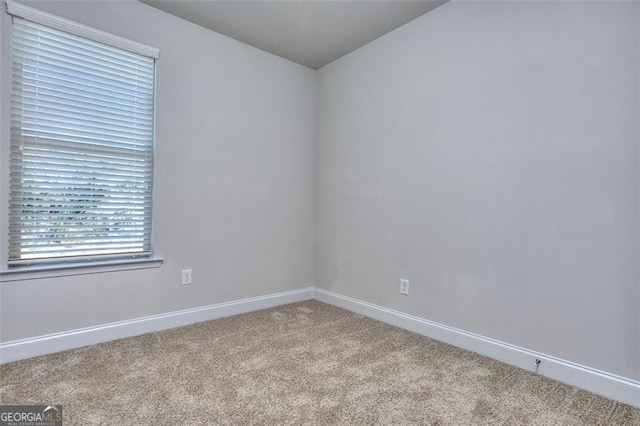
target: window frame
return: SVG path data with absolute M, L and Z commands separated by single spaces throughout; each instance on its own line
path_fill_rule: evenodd
M 0 109 L 0 126 L 3 130 L 0 136 L 0 165 L 2 169 L 0 176 L 0 222 L 2 226 L 0 233 L 2 242 L 0 249 L 0 282 L 111 271 L 159 267 L 163 260 L 155 254 L 154 246 L 155 162 L 157 82 L 157 68 L 159 56 L 159 49 L 84 25 L 10 0 L 6 0 L 6 11 L 1 18 L 9 21 L 9 25 L 3 25 L 0 68 L 0 90 L 3 94 Z M 134 53 L 152 58 L 154 62 L 152 121 L 151 162 L 151 182 L 150 253 L 146 256 L 127 256 L 126 252 L 121 257 L 111 258 L 101 258 L 61 261 L 54 260 L 50 263 L 39 263 L 9 267 L 9 197 L 11 192 L 10 181 L 10 147 L 11 143 L 10 120 L 11 107 L 9 95 L 12 89 L 12 80 L 11 65 L 13 60 L 11 48 L 13 33 L 13 16 L 17 17 Z

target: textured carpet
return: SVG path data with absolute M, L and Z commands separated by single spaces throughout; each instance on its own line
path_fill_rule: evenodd
M 0 366 L 0 403 L 31 403 L 62 404 L 66 424 L 439 424 L 504 424 L 575 425 L 580 424 L 625 425 L 640 424 L 640 410 L 469 352 L 315 301 L 308 301 L 20 361 Z

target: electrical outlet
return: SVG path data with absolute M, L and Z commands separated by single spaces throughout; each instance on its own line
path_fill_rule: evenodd
M 182 285 L 188 285 L 192 284 L 192 269 L 184 269 L 186 270 L 182 270 Z
M 404 279 L 400 279 L 400 293 L 404 295 L 409 295 L 409 280 Z

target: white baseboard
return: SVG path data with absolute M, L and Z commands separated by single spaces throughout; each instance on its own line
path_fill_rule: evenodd
M 640 408 L 640 382 L 615 375 L 496 340 L 414 316 L 322 289 L 314 288 L 313 293 L 314 299 L 423 335 L 498 360 L 595 393 Z M 536 368 L 535 359 L 541 359 L 540 363 Z
M 183 326 L 195 323 L 301 301 L 311 299 L 313 294 L 313 287 L 249 298 L 206 306 L 106 324 L 26 339 L 18 340 L 0 344 L 0 364 L 61 351 L 172 328 Z
M 622 377 L 472 333 L 322 289 L 311 287 L 297 290 L 244 299 L 129 320 L 4 343 L 0 344 L 0 364 L 61 351 L 172 328 L 310 299 L 314 299 L 355 312 L 374 319 L 484 355 L 489 357 L 554 379 L 640 408 L 640 382 Z M 542 360 L 537 369 L 534 364 L 536 358 Z

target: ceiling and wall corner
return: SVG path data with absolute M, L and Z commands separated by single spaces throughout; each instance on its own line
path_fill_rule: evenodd
M 424 16 L 442 3 L 428 2 L 228 1 L 198 2 L 142 0 L 165 11 L 293 61 L 320 69 L 317 74 L 315 242 L 314 285 L 328 290 L 538 350 L 638 380 L 640 376 L 637 302 L 637 242 L 638 206 L 632 203 L 637 186 L 637 91 L 627 90 L 637 83 L 637 42 L 638 4 L 600 4 L 452 2 Z M 394 283 L 407 274 L 418 279 L 411 298 L 400 296 Z M 343 55 L 392 30 L 394 21 L 402 27 L 347 55 Z M 566 306 L 580 306 L 568 321 Z M 620 247 L 630 257 L 616 256 L 612 247 Z M 616 226 L 611 225 L 608 211 L 616 211 Z M 601 316 L 588 308 L 598 304 Z M 500 318 L 511 318 L 507 326 Z
M 157 0 L 139 0 L 145 3 L 191 22 L 258 48 L 317 70 L 327 64 L 422 15 L 443 4 L 447 0 L 342 1 L 210 1 Z

